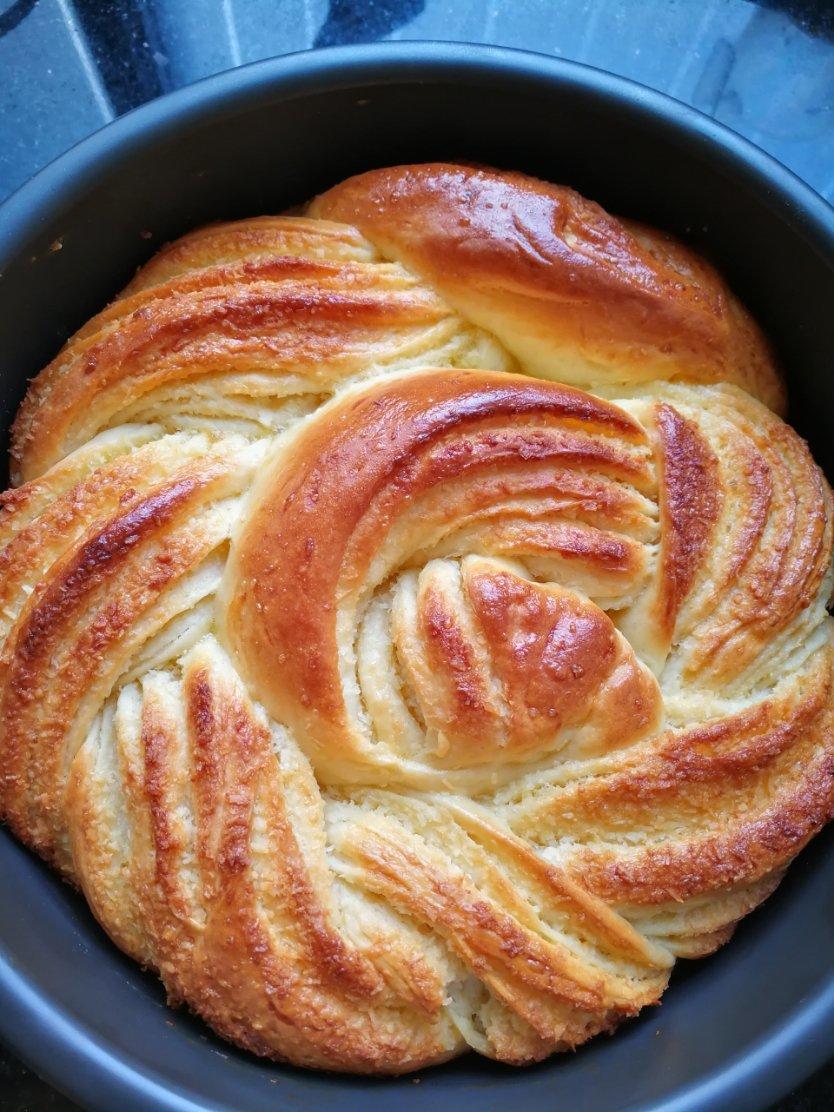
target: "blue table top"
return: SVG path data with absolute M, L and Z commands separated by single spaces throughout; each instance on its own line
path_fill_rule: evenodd
M 0 0 L 0 199 L 54 157 L 113 118 L 158 95 L 218 71 L 267 57 L 316 46 L 387 39 L 436 38 L 516 46 L 570 58 L 632 78 L 684 101 L 737 130 L 777 157 L 827 198 L 834 201 L 834 4 L 823 0 L 531 0 L 230 0 Z
M 0 0 L 0 199 L 73 144 L 117 116 L 157 96 L 208 75 L 252 61 L 312 47 L 393 39 L 446 39 L 526 48 L 583 62 L 642 82 L 698 108 L 756 142 L 834 203 L 834 4 L 825 0 L 434 0 Z M 75 1107 L 0 1049 L 0 1112 L 65 1112 Z M 779 1105 L 779 1112 L 813 1112 L 834 1107 L 834 1063 Z

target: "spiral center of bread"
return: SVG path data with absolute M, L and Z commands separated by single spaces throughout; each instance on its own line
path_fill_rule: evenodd
M 573 592 L 531 582 L 513 566 L 471 555 L 458 564 L 448 560 L 433 560 L 418 573 L 406 573 L 398 580 L 391 602 L 391 630 L 394 650 L 401 665 L 399 676 L 426 734 L 427 756 L 437 766 L 456 769 L 536 758 L 569 746 L 573 756 L 581 749 L 584 755 L 631 741 L 657 723 L 660 697 L 655 679 L 638 662 L 607 616 L 596 606 Z M 379 679 L 371 672 L 362 686 L 366 701 L 378 699 Z
M 426 787 L 491 785 L 548 755 L 587 756 L 630 743 L 659 726 L 662 702 L 657 682 L 603 609 L 624 603 L 645 580 L 656 527 L 652 465 L 644 430 L 622 410 L 575 389 L 489 372 L 426 372 L 343 396 L 283 445 L 256 491 L 248 524 L 237 540 L 227 571 L 227 633 L 241 667 L 271 712 L 292 723 L 318 774 L 330 782 L 406 783 Z

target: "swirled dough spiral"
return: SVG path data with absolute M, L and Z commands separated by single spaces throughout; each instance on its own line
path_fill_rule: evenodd
M 114 942 L 162 977 L 172 1001 L 185 1003 L 229 1039 L 260 1054 L 312 1067 L 395 1074 L 445 1060 L 467 1049 L 520 1065 L 577 1045 L 659 1000 L 677 958 L 707 955 L 773 890 L 790 860 L 833 813 L 831 492 L 802 440 L 780 419 L 785 393 L 762 334 L 709 265 L 660 233 L 612 217 L 571 191 L 509 173 L 446 164 L 371 171 L 315 199 L 304 216 L 267 217 L 202 228 L 162 250 L 113 303 L 76 334 L 32 384 L 14 427 L 13 482 L 0 513 L 0 811 L 15 833 L 79 886 Z

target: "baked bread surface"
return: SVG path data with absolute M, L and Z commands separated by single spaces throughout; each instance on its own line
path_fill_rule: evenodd
M 760 331 L 709 264 L 659 232 L 613 217 L 570 190 L 511 173 L 442 164 L 381 169 L 351 179 L 314 200 L 303 217 L 266 217 L 203 228 L 164 248 L 32 383 L 13 429 L 13 481 L 0 515 L 0 813 L 17 835 L 81 888 L 107 933 L 222 1035 L 257 1053 L 311 1067 L 373 1073 L 404 1073 L 473 1050 L 518 1065 L 576 1046 L 660 999 L 676 959 L 710 954 L 775 887 L 791 859 L 832 816 L 832 493 L 802 440 L 781 420 L 785 391 Z

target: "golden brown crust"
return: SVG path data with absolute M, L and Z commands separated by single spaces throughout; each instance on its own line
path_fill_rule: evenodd
M 541 599 L 540 636 L 549 653 L 551 728 L 537 731 L 526 745 L 514 737 L 512 705 L 520 700 L 535 712 L 528 690 L 530 665 L 508 659 L 531 635 L 490 648 L 483 607 L 470 593 L 469 603 L 490 663 L 480 666 L 450 614 L 437 615 L 438 597 L 424 581 L 416 619 L 423 632 L 395 634 L 408 673 L 429 645 L 428 659 L 417 667 L 414 695 L 430 732 L 444 721 L 434 752 L 394 766 L 383 742 L 364 737 L 343 691 L 348 646 L 338 629 L 395 567 L 409 564 L 416 544 L 422 559 L 430 558 L 435 536 L 450 556 L 448 520 L 467 527 L 463 544 L 500 557 L 546 554 L 567 564 L 566 577 L 594 578 L 610 591 L 634 589 L 645 569 L 643 546 L 629 538 L 572 523 L 545 523 L 506 513 L 496 529 L 495 478 L 522 459 L 569 460 L 574 470 L 592 469 L 617 481 L 648 482 L 645 435 L 624 411 L 572 389 L 506 375 L 465 372 L 413 374 L 345 396 L 288 442 L 263 481 L 227 571 L 226 633 L 243 673 L 277 719 L 289 725 L 307 752 L 316 751 L 318 775 L 364 780 L 377 758 L 381 775 L 425 786 L 452 782 L 451 769 L 471 787 L 481 780 L 476 767 L 486 761 L 489 779 L 499 775 L 489 749 L 500 749 L 500 764 L 509 765 L 557 744 L 564 725 L 582 721 L 624 652 L 608 619 L 570 594 L 549 594 L 486 564 L 480 591 L 514 590 Z M 594 677 L 579 683 L 602 637 L 608 644 Z M 645 688 L 647 705 L 654 693 L 631 657 L 634 689 Z M 559 674 L 573 679 L 572 693 L 557 697 Z M 498 684 L 506 710 L 496 707 L 488 689 Z M 393 623 L 407 621 L 395 599 Z M 512 478 L 505 480 L 504 501 L 512 497 Z M 489 747 L 487 718 L 497 733 Z M 578 635 L 587 641 L 581 649 L 573 644 Z M 571 715 L 558 703 L 574 703 Z M 644 727 L 657 717 L 647 711 Z M 423 646 L 407 647 L 416 636 Z M 379 550 L 388 547 L 384 565 Z
M 397 260 L 424 279 L 463 315 L 493 332 L 531 373 L 581 385 L 625 384 L 659 378 L 735 382 L 779 412 L 784 406 L 784 392 L 765 340 L 714 270 L 702 259 L 660 232 L 616 219 L 572 190 L 516 173 L 439 163 L 374 170 L 347 180 L 314 200 L 308 214 L 352 223 L 388 257 Z
M 737 921 L 772 893 L 790 860 L 834 813 L 832 494 L 805 446 L 776 414 L 784 394 L 758 331 L 709 266 L 655 231 L 614 219 L 568 190 L 499 171 L 425 165 L 373 172 L 335 187 L 301 217 L 268 217 L 202 228 L 160 251 L 117 299 L 75 336 L 33 384 L 14 429 L 15 487 L 0 498 L 0 812 L 15 832 L 79 886 L 116 944 L 162 977 L 169 995 L 251 1052 L 310 1067 L 392 1075 L 443 1061 L 469 1049 L 519 1066 L 576 1046 L 660 999 L 676 957 L 703 957 L 728 940 Z

